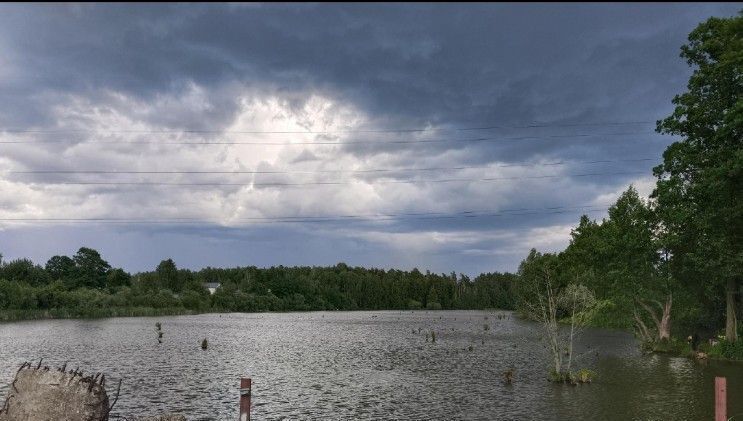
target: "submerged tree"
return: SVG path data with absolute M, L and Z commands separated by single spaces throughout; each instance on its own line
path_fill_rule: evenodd
M 552 381 L 571 382 L 575 380 L 571 371 L 574 358 L 574 342 L 585 322 L 581 314 L 594 306 L 596 302 L 594 294 L 586 287 L 577 283 L 571 283 L 561 288 L 554 276 L 557 260 L 556 256 L 548 254 L 543 255 L 533 250 L 520 267 L 519 272 L 521 279 L 519 293 L 520 310 L 532 319 L 541 324 L 543 331 L 543 335 L 551 360 L 551 377 Z M 565 318 L 569 323 L 569 328 L 562 329 L 559 322 Z

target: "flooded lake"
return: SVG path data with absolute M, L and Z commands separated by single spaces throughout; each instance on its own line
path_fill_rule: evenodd
M 593 384 L 573 387 L 548 383 L 545 353 L 538 334 L 538 326 L 519 319 L 509 312 L 485 311 L 380 311 L 372 312 L 335 312 L 234 314 L 139 318 L 31 321 L 0 324 L 0 395 L 4 398 L 13 375 L 22 362 L 43 357 L 46 365 L 58 366 L 67 361 L 68 367 L 105 373 L 110 397 L 118 379 L 123 379 L 120 398 L 112 413 L 125 416 L 180 412 L 192 420 L 237 420 L 240 376 L 253 378 L 253 420 L 279 419 L 518 420 L 712 420 L 714 376 L 728 377 L 728 415 L 743 420 L 743 364 L 710 362 L 703 364 L 688 359 L 641 355 L 632 336 L 626 332 L 597 329 L 585 330 L 578 350 L 585 355 L 577 365 L 595 370 L 598 376 Z M 501 372 L 511 368 L 516 369 L 512 385 L 504 385 Z M 158 345 L 155 322 L 162 322 L 163 343 Z M 436 343 L 426 342 L 426 332 L 436 331 Z M 207 352 L 199 346 L 205 336 L 210 343 Z

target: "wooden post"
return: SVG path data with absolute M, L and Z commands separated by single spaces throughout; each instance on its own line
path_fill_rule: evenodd
M 715 421 L 727 421 L 727 417 L 726 413 L 727 408 L 726 399 L 726 377 L 715 377 Z
M 252 380 L 249 378 L 241 378 L 240 387 L 240 421 L 250 421 L 251 397 L 251 390 Z

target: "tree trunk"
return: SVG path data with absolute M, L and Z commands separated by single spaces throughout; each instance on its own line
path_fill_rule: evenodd
M 728 341 L 733 342 L 737 341 L 737 324 L 735 296 L 737 287 L 737 283 L 735 278 L 731 278 L 727 280 L 726 293 L 726 330 L 725 336 Z
M 646 325 L 643 321 L 639 314 L 635 311 L 633 315 L 635 319 L 638 333 L 641 338 L 642 342 L 652 342 L 654 339 L 650 333 L 650 332 Z
M 671 319 L 672 295 L 669 293 L 665 305 L 655 300 L 651 302 L 657 305 L 661 312 L 659 317 L 651 306 L 641 300 L 636 301 L 644 308 L 651 318 L 655 326 L 655 333 L 657 333 L 657 341 L 670 340 Z M 636 320 L 640 328 L 641 332 L 648 336 L 650 332 L 639 317 L 638 315 L 635 315 Z
M 659 340 L 670 340 L 671 318 L 672 296 L 669 294 L 663 309 L 661 320 L 658 329 Z

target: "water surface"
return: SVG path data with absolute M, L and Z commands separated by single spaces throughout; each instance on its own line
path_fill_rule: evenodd
M 253 378 L 253 420 L 281 419 L 520 420 L 706 420 L 713 419 L 713 378 L 719 374 L 728 378 L 729 415 L 743 420 L 743 364 L 711 362 L 702 364 L 683 358 L 641 355 L 630 333 L 600 329 L 586 329 L 580 342 L 578 366 L 591 368 L 600 375 L 593 384 L 573 387 L 546 382 L 546 358 L 536 325 L 520 320 L 510 313 L 491 311 L 383 311 L 375 312 L 333 312 L 200 315 L 170 317 L 32 321 L 0 324 L 0 396 L 5 396 L 14 373 L 23 361 L 44 358 L 45 364 L 57 366 L 67 361 L 69 367 L 106 373 L 109 395 L 122 378 L 121 396 L 113 412 L 125 416 L 178 412 L 193 420 L 233 420 L 237 418 L 240 376 Z M 503 384 L 502 372 L 513 367 L 516 377 L 511 385 Z M 164 333 L 163 343 L 158 345 L 154 324 L 160 320 Z M 436 343 L 426 342 L 426 332 L 436 331 Z M 199 345 L 206 336 L 210 348 L 203 352 Z

